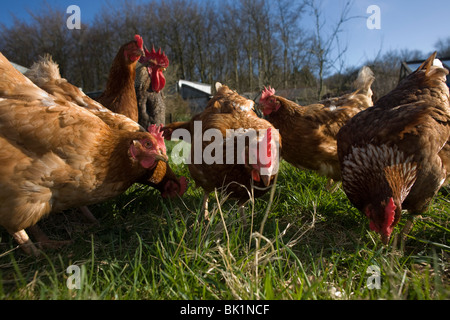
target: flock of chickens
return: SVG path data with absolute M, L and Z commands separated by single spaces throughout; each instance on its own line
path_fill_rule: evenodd
M 403 209 L 408 210 L 411 217 L 426 211 L 432 199 L 447 179 L 450 166 L 450 119 L 449 90 L 446 84 L 447 71 L 434 54 L 389 93 L 373 103 L 371 86 L 375 78 L 368 67 L 361 68 L 356 84 L 356 91 L 337 98 L 328 99 L 304 107 L 277 95 L 271 87 L 263 89 L 258 106 L 264 115 L 264 120 L 254 112 L 254 102 L 243 97 L 225 85 L 216 84 L 216 93 L 202 113 L 196 115 L 189 121 L 158 126 L 150 125 L 146 130 L 138 124 L 138 111 L 134 82 L 138 61 L 147 68 L 153 91 L 158 92 L 165 87 L 163 71 L 170 65 L 167 56 L 159 50 L 147 50 L 140 35 L 120 48 L 112 64 L 106 88 L 96 102 L 60 76 L 58 65 L 48 56 L 41 57 L 24 76 L 0 53 L 0 223 L 27 253 L 37 255 L 39 251 L 26 232 L 31 233 L 40 247 L 61 244 L 48 239 L 36 224 L 43 216 L 77 206 L 89 220 L 96 221 L 87 206 L 115 197 L 137 182 L 159 189 L 163 197 L 182 197 L 188 186 L 186 177 L 177 177 L 169 166 L 164 139 L 170 140 L 176 130 L 183 129 L 194 136 L 194 125 L 200 121 L 203 135 L 209 128 L 219 130 L 223 140 L 223 161 L 211 163 L 191 161 L 188 166 L 191 177 L 204 190 L 203 213 L 208 220 L 208 195 L 216 189 L 225 190 L 243 206 L 253 196 L 258 197 L 267 192 L 276 181 L 276 169 L 281 158 L 299 168 L 313 170 L 335 181 L 342 181 L 343 188 L 352 204 L 367 216 L 370 222 L 370 229 L 379 233 L 383 243 L 387 244 L 395 225 L 399 222 Z M 250 130 L 264 131 L 246 145 L 243 163 L 226 163 L 225 141 L 235 140 Z M 196 150 L 206 150 L 214 140 L 191 140 L 191 158 Z M 256 161 L 250 161 L 252 153 L 256 155 Z M 412 222 L 405 225 L 405 229 L 411 227 Z

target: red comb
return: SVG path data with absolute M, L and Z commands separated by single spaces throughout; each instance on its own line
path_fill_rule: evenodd
M 268 88 L 266 87 L 265 86 L 260 99 L 263 100 L 264 100 L 271 96 L 275 94 L 275 89 L 274 89 L 269 86 Z
M 160 126 L 153 124 L 149 126 L 147 130 L 151 134 L 155 137 L 157 141 L 159 146 L 163 149 L 164 153 L 166 153 L 166 149 L 164 141 L 163 133 L 162 129 L 163 125 L 162 123 Z
M 169 66 L 169 60 L 167 56 L 166 56 L 164 52 L 161 52 L 161 47 L 157 52 L 154 48 L 154 46 L 152 46 L 152 50 L 150 51 L 149 52 L 147 48 L 144 49 L 145 53 L 145 58 L 140 59 L 144 62 L 147 62 L 151 60 L 155 61 L 155 62 L 159 67 L 166 68 Z
M 139 48 L 143 49 L 143 40 L 141 36 L 136 34 L 134 37 L 134 39 L 136 42 Z

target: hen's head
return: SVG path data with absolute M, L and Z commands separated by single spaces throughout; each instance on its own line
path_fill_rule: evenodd
M 369 226 L 371 230 L 376 232 L 380 234 L 382 242 L 386 245 L 395 226 L 400 219 L 401 215 L 401 205 L 396 205 L 394 200 L 391 196 L 389 199 L 381 201 L 378 205 L 369 204 L 364 208 L 364 212 L 368 218 L 370 222 Z
M 147 48 L 144 49 L 145 55 L 140 58 L 139 62 L 146 66 L 151 79 L 152 90 L 157 93 L 161 91 L 164 88 L 166 81 L 163 73 L 169 65 L 169 60 L 165 53 L 161 51 L 161 47 L 157 52 L 153 46 L 151 51 L 147 50 Z
M 246 164 L 251 170 L 251 174 L 253 181 L 258 182 L 262 181 L 265 186 L 269 186 L 276 174 L 278 170 L 279 158 L 278 145 L 272 132 L 273 128 L 268 128 L 262 138 L 257 141 L 255 148 L 250 145 L 249 154 L 249 159 L 246 159 Z M 256 161 L 252 160 L 256 158 Z
M 124 45 L 124 56 L 128 63 L 133 63 L 135 62 L 143 56 L 145 55 L 143 44 L 143 40 L 141 36 L 139 35 L 135 35 L 133 41 L 131 41 Z
M 269 86 L 269 88 L 264 87 L 259 103 L 261 106 L 262 111 L 265 116 L 277 111 L 278 111 L 281 105 L 274 95 L 275 95 L 275 89 L 274 89 Z
M 148 129 L 149 133 L 142 133 L 138 139 L 132 140 L 131 144 L 128 151 L 129 155 L 133 160 L 138 161 L 143 168 L 149 169 L 154 168 L 159 160 L 167 162 L 168 158 L 166 154 L 166 149 L 160 128 L 155 125 L 151 125 Z

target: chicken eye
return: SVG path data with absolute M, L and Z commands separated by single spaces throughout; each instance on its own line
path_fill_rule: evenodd
M 152 147 L 152 143 L 149 141 L 145 141 L 144 146 L 145 148 L 150 149 Z

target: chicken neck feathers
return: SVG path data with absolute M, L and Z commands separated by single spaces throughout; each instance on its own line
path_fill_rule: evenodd
M 135 66 L 136 68 L 137 61 L 130 63 L 126 63 L 124 55 L 124 45 L 119 50 L 113 61 L 110 71 L 105 91 L 96 100 L 115 113 L 123 114 L 136 122 L 138 121 L 138 114 L 137 99 L 134 84 L 136 73 Z

